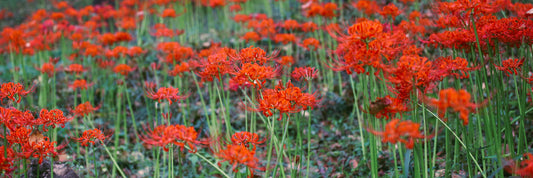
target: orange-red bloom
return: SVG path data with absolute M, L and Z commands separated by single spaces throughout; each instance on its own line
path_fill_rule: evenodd
M 269 117 L 273 115 L 273 110 L 277 110 L 281 113 L 278 120 L 281 120 L 284 114 L 289 113 L 294 113 L 306 110 L 310 107 L 312 108 L 317 105 L 318 101 L 314 94 L 303 93 L 300 88 L 293 86 L 291 82 L 287 82 L 285 86 L 280 81 L 278 85 L 273 89 L 266 89 L 262 92 L 263 96 L 259 100 L 259 106 L 258 111 L 262 112 L 265 116 Z
M 299 81 L 303 79 L 307 81 L 309 81 L 312 79 L 317 77 L 318 71 L 313 67 L 298 67 L 294 69 L 291 75 L 291 77 Z
M 510 75 L 508 74 L 518 75 L 522 65 L 523 65 L 524 59 L 520 60 L 521 59 L 508 59 L 502 61 L 502 65 L 500 66 L 495 65 L 496 69 L 506 72 L 505 74 L 508 76 Z
M 4 83 L 1 85 L 0 92 L 0 101 L 3 101 L 4 98 L 8 98 L 13 101 L 19 103 L 20 103 L 21 98 L 25 96 L 31 92 L 33 88 L 32 88 L 28 90 L 24 90 L 23 84 L 10 82 L 8 83 Z M 14 97 L 17 96 L 17 98 Z
M 45 109 L 40 110 L 39 119 L 40 122 L 43 126 L 43 130 L 47 131 L 46 130 L 46 127 L 52 126 L 52 128 L 55 128 L 56 125 L 60 125 L 63 129 L 65 126 L 66 122 L 67 122 L 73 119 L 72 117 L 66 117 L 64 116 L 62 111 L 58 109 L 49 110 Z
M 134 68 L 133 68 L 126 64 L 120 64 L 116 66 L 115 67 L 113 70 L 115 73 L 118 73 L 124 76 L 126 76 L 131 72 L 136 69 Z
M 148 97 L 155 100 L 158 100 L 158 102 L 161 102 L 161 100 L 166 100 L 170 103 L 168 104 L 172 104 L 172 101 L 176 102 L 179 100 L 185 99 L 186 97 L 177 95 L 179 94 L 179 90 L 178 88 L 168 87 L 162 87 L 157 90 L 157 92 L 154 91 L 154 87 L 156 86 L 148 86 L 147 89 L 148 89 L 146 94 L 147 94 Z
M 190 152 L 193 153 L 197 151 L 195 144 L 203 143 L 197 140 L 198 134 L 193 127 L 188 127 L 181 125 L 160 125 L 156 127 L 146 135 L 140 135 L 141 139 L 146 143 L 152 145 L 161 146 L 165 151 L 169 151 L 168 144 L 174 144 L 180 147 L 182 152 L 186 144 L 190 148 Z
M 76 141 L 81 142 L 81 145 L 84 146 L 88 146 L 89 143 L 94 145 L 96 140 L 104 141 L 106 138 L 102 131 L 96 128 L 95 129 L 89 130 L 85 130 L 80 138 L 76 138 Z
M 244 146 L 240 145 L 236 145 L 230 144 L 224 149 L 219 150 L 219 152 L 215 153 L 216 156 L 223 160 L 223 162 L 228 162 L 232 165 L 232 169 L 234 172 L 238 172 L 238 170 L 237 166 L 240 164 L 245 166 L 249 169 L 250 173 L 249 177 L 253 177 L 254 173 L 253 169 L 264 170 L 264 168 L 261 168 L 259 164 L 259 159 L 255 157 L 255 150 L 250 150 Z
M 529 153 L 527 153 L 523 155 L 528 158 L 526 159 L 521 161 L 520 166 L 516 166 L 514 162 L 511 162 L 511 164 L 506 166 L 505 165 L 505 170 L 510 173 L 520 175 L 518 176 L 525 177 L 533 177 L 533 154 Z
M 455 112 L 456 111 L 460 113 L 460 117 L 463 121 L 463 125 L 468 125 L 469 121 L 468 117 L 469 117 L 470 112 L 474 112 L 476 108 L 480 107 L 480 104 L 470 103 L 471 95 L 466 90 L 462 89 L 458 91 L 453 88 L 450 88 L 439 91 L 439 99 L 426 99 L 426 103 L 433 107 L 437 108 L 439 117 L 444 117 L 445 114 L 448 108 L 452 108 Z
M 419 123 L 415 123 L 411 121 L 400 121 L 400 119 L 393 119 L 387 123 L 383 132 L 376 131 L 371 129 L 366 129 L 371 133 L 378 136 L 382 136 L 382 142 L 384 143 L 388 142 L 394 144 L 398 142 L 404 143 L 408 149 L 413 149 L 415 141 L 415 139 L 422 139 L 427 137 L 419 132 L 420 125 Z
M 237 132 L 233 134 L 231 138 L 232 144 L 237 145 L 243 146 L 247 148 L 251 148 L 249 147 L 252 146 L 252 150 L 256 151 L 256 146 L 265 142 L 266 140 L 266 138 L 262 139 L 264 140 L 259 140 L 259 136 L 257 135 L 259 134 L 242 131 L 241 132 Z
M 99 109 L 99 107 L 96 107 L 96 108 L 91 105 L 89 101 L 84 102 L 86 103 L 82 103 L 77 106 L 76 107 L 73 112 L 75 115 L 82 116 L 82 117 L 91 113 Z

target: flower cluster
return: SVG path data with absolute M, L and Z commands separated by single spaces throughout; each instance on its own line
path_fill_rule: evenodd
M 258 99 L 259 106 L 258 111 L 262 112 L 265 116 L 269 117 L 273 115 L 273 110 L 276 110 L 280 112 L 279 119 L 277 120 L 281 120 L 284 114 L 292 113 L 296 113 L 305 110 L 309 107 L 313 108 L 317 105 L 318 101 L 315 95 L 308 93 L 303 93 L 299 87 L 295 87 L 290 81 L 283 85 L 280 80 L 277 86 L 273 89 L 266 89 L 262 91 L 262 98 Z
M 181 125 L 158 125 L 152 131 L 148 130 L 146 135 L 140 135 L 141 138 L 146 144 L 158 146 L 162 147 L 165 151 L 169 151 L 168 144 L 173 144 L 181 148 L 182 152 L 186 145 L 189 147 L 189 152 L 195 153 L 197 150 L 195 145 L 204 143 L 197 140 L 198 134 L 193 127 L 188 127 Z

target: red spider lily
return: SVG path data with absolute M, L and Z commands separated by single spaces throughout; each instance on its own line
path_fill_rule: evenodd
M 171 64 L 174 64 L 175 62 L 179 62 L 185 59 L 187 59 L 193 56 L 194 52 L 192 48 L 181 46 L 179 43 L 175 42 L 165 42 L 158 44 L 157 49 L 163 51 L 166 56 L 164 62 Z
M 233 61 L 228 60 L 228 55 L 224 52 L 220 52 L 220 51 L 216 53 L 209 56 L 205 62 L 199 62 L 204 64 L 198 66 L 202 68 L 200 72 L 198 74 L 202 77 L 202 81 L 213 81 L 214 78 L 218 78 L 221 82 L 222 78 L 222 76 L 229 73 L 234 70 L 233 67 Z
M 178 88 L 168 87 L 162 87 L 157 90 L 157 92 L 154 91 L 155 85 L 153 85 L 147 87 L 147 97 L 152 98 L 150 99 L 158 100 L 159 103 L 160 101 L 165 99 L 169 102 L 170 106 L 172 104 L 172 100 L 174 100 L 174 102 L 177 102 L 179 100 L 185 99 L 187 97 L 185 96 L 179 96 L 179 90 Z
M 334 12 L 338 10 L 338 8 L 337 4 L 330 2 L 328 3 L 323 4 L 323 9 L 320 13 L 321 16 L 327 18 L 331 19 L 332 18 L 338 16 Z
M 258 102 L 259 107 L 258 110 L 268 117 L 273 115 L 272 110 L 278 110 L 280 113 L 279 119 L 280 121 L 285 113 L 294 113 L 306 110 L 310 107 L 313 108 L 318 102 L 314 94 L 303 93 L 300 88 L 293 86 L 291 82 L 287 82 L 284 87 L 280 80 L 278 85 L 273 89 L 265 89 L 262 93 L 262 98 L 260 98 Z
M 174 144 L 180 147 L 182 152 L 186 144 L 190 148 L 189 152 L 193 153 L 197 152 L 195 144 L 202 144 L 204 143 L 197 140 L 198 135 L 193 127 L 188 127 L 181 125 L 160 125 L 155 127 L 153 131 L 146 131 L 149 133 L 146 135 L 140 135 L 141 139 L 146 143 L 152 145 L 163 147 L 164 151 L 169 151 L 168 144 Z
M 300 24 L 300 27 L 303 32 L 313 32 L 318 29 L 318 27 L 314 22 L 310 21 L 308 22 L 307 22 Z
M 39 121 L 43 126 L 43 130 L 46 131 L 46 127 L 52 126 L 52 128 L 55 128 L 56 125 L 60 125 L 63 129 L 65 127 L 65 123 L 73 119 L 72 117 L 66 117 L 64 116 L 62 111 L 58 109 L 54 109 L 49 111 L 46 109 L 42 109 L 40 112 L 39 117 Z
M 10 82 L 8 83 L 4 83 L 1 85 L 0 92 L 0 101 L 3 101 L 4 98 L 8 98 L 14 102 L 20 103 L 22 97 L 26 96 L 27 95 L 32 92 L 33 88 L 33 87 L 28 90 L 24 90 L 23 84 Z M 17 96 L 17 98 L 14 97 Z
M 255 150 L 250 150 L 247 148 L 241 145 L 234 145 L 230 144 L 224 149 L 219 150 L 219 152 L 215 153 L 215 157 L 216 156 L 223 160 L 222 162 L 228 162 L 232 165 L 232 169 L 234 172 L 238 172 L 238 170 L 237 166 L 240 164 L 245 166 L 249 169 L 250 173 L 251 174 L 247 177 L 253 177 L 254 173 L 254 169 L 258 169 L 259 170 L 264 171 L 264 168 L 260 167 L 259 163 L 259 159 L 255 157 Z
M 298 67 L 294 69 L 291 75 L 292 78 L 298 80 L 296 81 L 300 81 L 303 79 L 307 81 L 309 81 L 317 77 L 318 71 L 313 67 Z
M 258 145 L 264 143 L 266 140 L 266 138 L 262 139 L 264 140 L 259 140 L 259 136 L 257 135 L 259 134 L 242 131 L 241 132 L 237 132 L 232 135 L 231 140 L 233 145 L 237 145 L 247 147 L 245 148 L 250 148 L 250 146 L 253 146 L 252 149 L 254 152 L 256 149 L 256 145 Z
M 119 42 L 127 42 L 133 40 L 132 36 L 130 36 L 132 35 L 126 32 L 123 32 L 119 31 L 114 34 L 115 36 L 116 41 Z
M 116 25 L 120 27 L 125 30 L 131 30 L 136 28 L 136 22 L 135 18 L 131 17 L 127 17 L 117 21 Z
M 14 170 L 15 170 L 13 163 L 13 162 L 15 158 L 15 153 L 10 146 L 6 148 L 4 144 L 4 146 L 0 146 L 0 171 L 2 171 L 8 176 Z
M 182 73 L 192 70 L 193 66 L 186 62 L 182 62 L 181 64 L 176 64 L 172 70 L 168 72 L 169 76 L 178 76 L 176 75 L 182 76 Z
M 73 111 L 74 114 L 80 116 L 84 117 L 84 116 L 89 114 L 99 109 L 99 107 L 93 107 L 90 103 L 89 101 L 84 102 L 86 103 L 82 103 L 77 106 L 76 107 Z
M 84 79 L 79 79 L 75 80 L 70 86 L 69 84 L 69 88 L 73 89 L 74 90 L 79 88 L 83 90 L 88 88 L 88 87 L 92 85 L 92 83 L 88 84 L 86 80 Z
M 42 124 L 40 121 L 35 119 L 33 115 L 30 111 L 27 111 L 23 112 L 19 110 L 14 108 L 10 108 L 6 109 L 7 108 L 2 108 L 2 122 L 10 129 L 15 129 L 19 127 L 29 127 Z
M 111 33 L 105 33 L 101 35 L 98 38 L 99 42 L 103 45 L 105 46 L 112 45 L 117 41 L 115 35 Z
M 519 71 L 521 70 L 521 66 L 523 65 L 524 59 L 520 60 L 521 59 L 508 59 L 502 61 L 502 65 L 500 66 L 494 65 L 498 70 L 506 72 L 505 74 L 508 76 L 510 75 L 508 74 L 519 75 Z
M 252 41 L 256 42 L 260 40 L 261 40 L 261 38 L 258 33 L 251 31 L 252 32 L 248 32 L 244 34 L 241 38 L 242 39 L 246 41 L 247 42 Z
M 364 0 L 360 0 L 356 2 L 352 2 L 352 6 L 362 11 L 367 15 L 370 16 L 378 12 L 379 12 L 379 5 L 374 1 Z
M 368 21 L 359 22 L 353 25 L 348 28 L 349 39 L 351 40 L 358 41 L 362 41 L 366 43 L 367 43 L 373 38 L 377 36 L 381 33 L 383 32 L 383 28 L 382 24 L 378 21 L 374 21 L 366 20 Z
M 411 121 L 402 121 L 399 119 L 393 119 L 387 123 L 383 132 L 376 131 L 371 129 L 367 128 L 368 132 L 369 132 L 377 136 L 382 136 L 382 142 L 384 143 L 388 142 L 394 144 L 398 142 L 404 143 L 407 149 L 413 149 L 415 141 L 415 139 L 421 139 L 428 138 L 419 131 L 420 125 L 419 123 L 415 123 Z
M 30 157 L 39 158 L 39 163 L 43 163 L 42 162 L 45 157 L 52 156 L 56 156 L 58 153 L 54 150 L 58 149 L 54 146 L 57 142 L 50 142 L 48 137 L 44 136 L 40 135 L 42 136 L 38 140 L 32 141 L 31 140 L 27 143 L 23 145 L 23 151 L 19 154 L 23 157 L 27 159 Z
M 10 144 L 17 144 L 22 145 L 27 144 L 32 130 L 25 127 L 17 127 L 19 128 L 14 128 L 12 131 L 10 128 L 10 134 L 5 137 Z
M 233 20 L 237 23 L 243 23 L 247 22 L 253 18 L 249 15 L 243 14 L 236 14 L 233 18 Z
M 278 43 L 287 44 L 290 42 L 293 42 L 293 44 L 296 40 L 296 36 L 295 38 L 294 34 L 276 34 L 274 37 L 274 41 Z
M 308 38 L 304 40 L 303 41 L 300 45 L 301 46 L 306 49 L 309 50 L 310 50 L 309 46 L 313 46 L 313 50 L 317 50 L 319 47 L 320 43 L 317 39 L 310 37 L 312 38 Z
M 110 136 L 105 136 L 102 131 L 96 128 L 95 129 L 89 130 L 85 130 L 80 138 L 76 138 L 76 141 L 81 142 L 81 145 L 84 146 L 88 146 L 89 142 L 91 144 L 95 144 L 95 141 L 98 140 L 103 141 Z
M 113 70 L 116 73 L 120 74 L 124 76 L 126 76 L 131 72 L 135 70 L 137 68 L 133 68 L 126 64 L 120 64 L 116 66 L 115 66 Z
M 368 113 L 375 115 L 376 118 L 381 118 L 384 116 L 388 119 L 390 119 L 391 114 L 393 116 L 397 113 L 401 113 L 407 111 L 408 109 L 404 102 L 400 99 L 396 98 L 393 98 L 388 95 L 384 97 L 377 97 L 375 101 L 371 102 L 369 106 L 368 107 Z
M 267 55 L 265 51 L 258 47 L 249 46 L 251 47 L 241 49 L 239 53 L 234 52 L 230 50 L 227 50 L 226 53 L 233 61 L 234 62 L 239 61 L 242 63 L 258 63 L 259 65 L 263 65 L 271 60 L 275 57 L 276 57 L 279 51 L 275 51 L 269 55 Z
M 392 3 L 387 4 L 389 5 L 384 6 L 382 11 L 380 13 L 384 18 L 391 17 L 391 19 L 395 19 L 395 17 L 396 17 L 401 13 L 397 6 Z
M 37 68 L 37 70 L 44 74 L 45 72 L 48 76 L 48 77 L 52 76 L 55 72 L 55 67 L 53 63 L 49 62 L 48 63 L 44 63 L 41 67 L 42 68 Z
M 127 54 L 131 57 L 139 56 L 140 55 L 146 52 L 140 47 L 138 46 L 133 46 L 129 48 L 127 52 Z
M 450 56 L 446 57 L 441 57 L 437 58 L 433 64 L 434 64 L 434 68 L 438 71 L 442 72 L 441 77 L 448 76 L 454 76 L 457 78 L 465 79 L 463 78 L 469 78 L 469 74 L 468 72 L 476 70 L 480 68 L 482 66 L 472 67 L 468 67 L 468 62 L 466 59 L 459 57 L 455 57 L 457 58 L 453 59 Z
M 460 113 L 460 117 L 463 121 L 463 125 L 468 125 L 469 121 L 468 116 L 469 118 L 469 113 L 474 111 L 483 104 L 479 104 L 471 103 L 471 95 L 467 91 L 462 89 L 458 91 L 453 88 L 450 88 L 439 91 L 439 99 L 425 99 L 427 104 L 438 109 L 438 113 L 439 117 L 444 117 L 445 114 L 448 108 L 452 108 L 455 111 Z
M 299 28 L 300 24 L 295 20 L 289 19 L 290 20 L 285 20 L 283 24 L 282 23 L 281 27 L 287 30 L 297 30 Z
M 68 66 L 69 67 L 65 69 L 65 71 L 75 73 L 77 74 L 87 71 L 87 69 L 85 69 L 82 65 L 78 64 L 72 64 Z
M 168 28 L 167 28 L 165 24 L 163 24 L 159 23 L 159 24 L 154 25 L 155 32 L 151 32 L 151 35 L 159 38 L 160 37 L 169 37 L 169 38 L 174 36 L 178 34 L 173 30 Z
M 276 75 L 276 71 L 273 67 L 267 66 L 262 66 L 258 64 L 252 63 L 243 63 L 240 69 L 237 69 L 237 72 L 234 73 L 234 77 L 235 81 L 239 81 L 248 82 L 258 89 L 261 89 L 267 79 L 271 79 L 275 77 Z M 242 83 L 243 86 L 246 83 Z
M 275 61 L 277 62 L 283 66 L 285 66 L 290 67 L 293 63 L 294 65 L 294 58 L 291 56 L 283 56 L 281 57 L 277 60 Z
M 231 12 L 238 12 L 242 10 L 242 8 L 240 4 L 234 4 L 229 7 L 229 8 Z
M 520 165 L 518 168 L 513 161 L 511 164 L 506 166 L 505 167 L 506 172 L 507 172 L 518 175 L 522 177 L 533 177 L 533 154 L 529 153 L 524 154 L 524 156 L 528 158 L 526 159 L 521 161 Z
M 24 39 L 24 35 L 25 35 L 23 31 L 18 29 L 14 29 L 9 27 L 5 28 L 4 28 L 0 34 L 1 38 L 0 37 L 0 41 L 5 41 L 7 42 L 8 50 L 11 52 L 17 51 L 17 52 L 25 48 L 26 42 Z
M 163 18 L 167 18 L 168 17 L 173 18 L 177 17 L 176 12 L 173 8 L 166 8 L 166 10 L 165 8 L 161 14 L 162 19 Z

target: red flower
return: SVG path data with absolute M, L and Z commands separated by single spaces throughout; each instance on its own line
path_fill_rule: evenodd
M 21 98 L 25 96 L 31 92 L 33 88 L 32 88 L 28 90 L 24 90 L 23 84 L 10 82 L 8 83 L 4 83 L 1 85 L 0 92 L 0 101 L 3 101 L 4 98 L 8 98 L 15 102 L 20 103 Z M 14 97 L 17 96 L 17 98 Z
M 25 127 L 17 127 L 19 128 L 14 128 L 12 131 L 10 128 L 10 134 L 6 136 L 7 141 L 11 144 L 18 144 L 22 146 L 22 145 L 27 144 L 32 130 Z
M 120 64 L 116 66 L 114 66 L 116 67 L 112 70 L 116 73 L 120 74 L 124 76 L 126 76 L 131 72 L 136 69 L 134 68 L 133 68 L 126 64 Z
M 75 80 L 70 86 L 69 84 L 69 88 L 74 89 L 74 90 L 78 88 L 83 89 L 87 89 L 87 87 L 93 85 L 91 84 L 87 84 L 87 81 L 84 79 L 79 79 Z
M 262 92 L 262 98 L 259 99 L 259 106 L 258 111 L 261 111 L 264 115 L 268 117 L 273 115 L 272 110 L 278 110 L 280 113 L 279 119 L 280 121 L 285 113 L 294 113 L 306 110 L 310 107 L 313 108 L 318 102 L 314 94 L 303 93 L 300 88 L 293 86 L 291 82 L 287 82 L 285 86 L 282 85 L 281 81 L 274 89 L 267 89 Z
M 11 147 L 9 147 L 5 148 L 5 144 L 4 146 L 0 146 L 0 171 L 3 171 L 9 178 L 9 174 L 14 170 L 13 163 L 13 162 L 15 158 L 15 154 Z M 8 152 L 5 152 L 6 151 Z
M 524 156 L 528 158 L 526 159 L 521 161 L 520 166 L 516 166 L 515 163 L 511 163 L 510 165 L 505 166 L 505 170 L 510 173 L 520 175 L 518 176 L 525 177 L 533 177 L 533 154 L 529 153 L 524 154 Z
M 439 117 L 444 117 L 445 114 L 448 108 L 452 108 L 455 112 L 456 111 L 460 113 L 460 117 L 463 121 L 463 125 L 468 125 L 469 121 L 468 119 L 469 113 L 475 111 L 475 109 L 481 106 L 481 104 L 470 103 L 471 95 L 467 91 L 462 89 L 458 91 L 453 88 L 448 88 L 439 92 L 439 99 L 425 99 L 427 104 L 438 109 L 438 113 Z
M 65 71 L 74 73 L 79 74 L 79 73 L 87 71 L 87 69 L 84 69 L 82 65 L 78 64 L 72 64 L 66 69 L 65 70 Z
M 37 70 L 44 74 L 45 72 L 48 76 L 48 77 L 52 76 L 55 72 L 55 67 L 53 63 L 49 62 L 48 63 L 44 63 L 41 68 L 37 68 Z
M 167 8 L 166 10 L 165 8 L 161 14 L 161 17 L 164 18 L 169 17 L 173 18 L 176 17 L 176 11 L 172 8 Z
M 244 84 L 248 82 L 260 90 L 266 81 L 265 80 L 274 78 L 276 76 L 276 72 L 273 67 L 267 66 L 262 66 L 258 64 L 254 63 L 244 63 L 240 69 L 236 72 L 234 77 L 235 81 L 242 81 L 241 85 L 246 85 Z
M 89 130 L 85 130 L 80 138 L 76 138 L 76 139 L 79 143 L 80 141 L 82 146 L 88 146 L 89 143 L 94 144 L 95 144 L 95 140 L 98 140 L 103 141 L 107 138 L 103 133 L 102 131 L 96 128 L 95 129 Z
M 43 130 L 47 131 L 46 130 L 46 127 L 51 126 L 55 129 L 55 125 L 60 125 L 63 129 L 64 127 L 66 122 L 67 122 L 73 119 L 72 117 L 66 117 L 64 116 L 62 111 L 58 109 L 54 109 L 49 111 L 46 109 L 42 109 L 40 112 L 39 116 L 39 120 L 43 126 Z
M 260 40 L 261 40 L 261 38 L 258 33 L 251 31 L 252 32 L 248 32 L 244 34 L 241 38 L 242 39 L 246 41 L 247 42 L 252 41 L 256 42 Z
M 300 24 L 300 27 L 303 32 L 313 32 L 318 29 L 318 26 L 314 23 L 311 21 L 309 22 L 308 22 Z
M 54 156 L 58 154 L 55 150 L 57 150 L 55 146 L 56 142 L 50 142 L 48 137 L 42 136 L 41 134 L 41 138 L 38 139 L 34 141 L 30 140 L 29 143 L 25 144 L 23 148 L 23 152 L 21 152 L 21 155 L 26 158 L 33 157 L 35 158 L 39 158 L 39 163 L 42 163 L 43 159 L 48 156 Z
M 283 66 L 285 66 L 290 67 L 293 63 L 294 65 L 294 58 L 291 56 L 282 56 L 281 58 L 276 61 Z
M 197 151 L 195 145 L 196 144 L 203 143 L 197 140 L 198 134 L 193 127 L 186 127 L 182 125 L 159 125 L 151 131 L 146 135 L 140 135 L 141 139 L 146 143 L 152 145 L 161 146 L 165 151 L 169 151 L 168 144 L 174 144 L 180 147 L 182 152 L 186 144 L 190 148 L 190 152 L 193 153 Z
M 308 38 L 303 41 L 300 46 L 304 47 L 305 49 L 310 50 L 309 46 L 313 46 L 313 50 L 317 50 L 319 47 L 320 43 L 317 39 L 310 37 L 312 38 Z
M 375 37 L 381 33 L 383 32 L 383 28 L 382 24 L 378 21 L 374 21 L 366 20 L 367 21 L 359 22 L 357 23 L 348 28 L 348 32 L 350 36 L 349 39 L 357 41 L 369 42 L 370 39 Z
M 178 75 L 181 76 L 182 74 L 183 73 L 191 70 L 192 69 L 192 65 L 191 67 L 190 64 L 186 62 L 182 62 L 181 64 L 176 64 L 173 69 L 174 70 L 172 70 L 168 72 L 169 76 L 174 76 Z
M 75 115 L 82 116 L 82 117 L 91 113 L 99 109 L 99 107 L 96 107 L 96 108 L 91 105 L 89 101 L 86 102 L 78 105 L 73 112 Z
M 296 36 L 295 38 L 294 34 L 276 34 L 274 37 L 274 41 L 278 43 L 286 44 L 290 42 L 295 42 L 296 40 Z
M 312 79 L 317 77 L 318 71 L 313 67 L 299 67 L 294 69 L 291 75 L 291 77 L 299 81 L 303 79 L 307 81 L 309 81 Z
M 214 154 L 218 157 L 224 161 L 221 162 L 228 162 L 232 165 L 232 169 L 234 172 L 238 172 L 237 166 L 240 164 L 245 166 L 249 169 L 250 173 L 249 177 L 253 177 L 254 173 L 253 169 L 264 170 L 264 168 L 259 167 L 259 159 L 255 157 L 255 150 L 250 150 L 244 146 L 240 145 L 234 145 L 230 144 L 224 149 L 219 150 L 219 152 Z
M 186 97 L 177 95 L 179 94 L 179 90 L 178 88 L 168 87 L 163 87 L 159 88 L 157 92 L 154 91 L 154 87 L 156 86 L 147 87 L 147 96 L 152 99 L 157 100 L 159 101 L 157 102 L 161 102 L 161 100 L 165 99 L 170 103 L 168 104 L 172 104 L 172 100 L 174 100 L 176 102 L 179 100 L 185 99 Z
M 496 69 L 506 72 L 505 74 L 508 76 L 510 75 L 508 74 L 519 75 L 519 71 L 521 70 L 521 66 L 523 65 L 524 59 L 520 60 L 521 59 L 508 59 L 502 61 L 502 65 L 500 66 L 495 65 Z
M 394 3 L 390 3 L 386 6 L 382 8 L 384 9 L 379 13 L 385 18 L 386 18 L 390 16 L 393 19 L 400 14 L 400 12 L 397 6 L 394 5 Z
M 337 4 L 331 2 L 321 5 L 323 6 L 323 10 L 320 13 L 320 15 L 326 18 L 331 18 L 336 16 L 335 12 L 338 8 Z
M 398 141 L 405 144 L 408 149 L 413 149 L 415 139 L 422 139 L 427 137 L 419 132 L 420 124 L 418 123 L 414 123 L 411 121 L 400 121 L 400 119 L 393 119 L 388 123 L 387 123 L 383 132 L 379 132 L 371 129 L 366 129 L 371 133 L 378 136 L 382 136 L 382 142 L 384 143 L 388 142 L 394 144 L 396 144 Z
M 281 25 L 282 27 L 283 28 L 287 30 L 296 30 L 298 29 L 300 25 L 299 24 L 296 20 L 288 19 L 290 20 L 285 20 L 283 24 Z
M 266 138 L 262 140 L 259 140 L 259 136 L 255 133 L 245 132 L 246 131 L 242 131 L 240 132 L 234 133 L 231 138 L 232 144 L 247 147 L 245 148 L 249 148 L 251 145 L 253 149 L 251 150 L 255 151 L 256 149 L 256 145 L 258 145 L 264 143 L 266 140 Z

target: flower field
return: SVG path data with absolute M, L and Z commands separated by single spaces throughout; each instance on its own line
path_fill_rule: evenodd
M 94 0 L 91 5 L 67 1 L 28 0 L 20 2 L 37 8 L 15 25 L 0 23 L 0 116 L 0 177 L 417 177 L 533 177 L 533 22 L 533 4 L 525 1 L 505 0 L 467 0 L 449 1 L 405 0 Z M 15 9 L 0 7 L 0 22 L 13 19 Z

